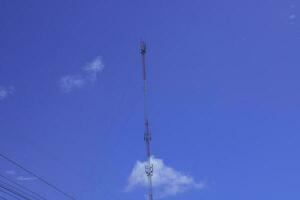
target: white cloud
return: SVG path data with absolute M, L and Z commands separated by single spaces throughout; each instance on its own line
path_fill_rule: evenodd
M 21 176 L 23 175 L 19 176 L 17 172 L 13 170 L 7 170 L 4 172 L 8 175 L 12 176 L 12 178 L 17 180 L 20 181 L 33 181 L 38 179 L 37 177 L 33 177 Z
M 37 178 L 35 177 L 28 177 L 20 176 L 16 178 L 18 179 L 16 180 L 21 181 L 30 181 L 37 180 Z
M 97 80 L 97 78 L 98 74 L 102 72 L 104 68 L 104 65 L 100 56 L 96 57 L 92 62 L 86 64 L 86 65 L 84 69 L 87 74 L 88 74 L 88 78 L 93 82 Z
M 68 75 L 63 77 L 62 77 L 60 81 L 60 86 L 62 90 L 62 91 L 66 92 L 70 92 L 74 90 L 74 89 L 78 89 L 82 87 L 85 83 L 85 80 L 79 75 Z
M 74 90 L 74 89 L 78 89 L 87 84 L 88 83 L 92 83 L 96 82 L 99 75 L 103 70 L 104 69 L 104 65 L 100 56 L 98 56 L 92 61 L 86 64 L 83 68 L 81 73 L 77 75 L 67 75 L 61 78 L 60 82 L 60 86 L 63 92 L 70 92 Z
M 196 182 L 193 177 L 184 174 L 170 167 L 165 165 L 162 159 L 151 157 L 151 162 L 153 165 L 153 178 L 152 176 L 153 187 L 157 189 L 157 197 L 161 198 L 178 194 L 186 191 L 193 188 L 196 189 L 203 189 L 205 185 L 201 182 Z M 138 186 L 147 187 L 148 181 L 147 177 L 145 173 L 145 168 L 146 162 L 137 161 L 130 175 L 128 180 L 128 184 L 125 191 L 130 191 Z
M 7 98 L 13 94 L 15 90 L 14 87 L 10 86 L 8 87 L 0 86 L 0 100 L 3 100 Z

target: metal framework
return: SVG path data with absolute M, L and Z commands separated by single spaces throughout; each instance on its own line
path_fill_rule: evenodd
M 143 74 L 144 90 L 144 126 L 145 130 L 144 135 L 144 140 L 146 145 L 146 149 L 147 163 L 145 166 L 145 172 L 148 178 L 148 200 L 153 200 L 152 180 L 153 172 L 153 165 L 151 162 L 151 150 L 150 146 L 151 140 L 151 134 L 149 126 L 148 114 L 147 109 L 147 79 L 146 72 L 147 74 L 146 67 L 145 57 L 146 53 L 146 46 L 145 42 L 142 41 L 140 44 L 140 51 L 142 59 Z

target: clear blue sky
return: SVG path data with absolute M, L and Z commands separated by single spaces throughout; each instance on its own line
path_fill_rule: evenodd
M 299 199 L 300 160 L 300 126 L 299 122 L 300 108 L 300 29 L 298 16 L 300 5 L 296 0 L 257 0 L 247 1 L 177 0 L 153 1 L 135 0 L 130 1 L 104 0 L 76 1 L 68 0 L 46 1 L 25 1 L 1 0 L 0 8 L 0 86 L 10 92 L 0 102 L 0 151 L 81 200 L 120 199 L 127 200 L 144 199 L 145 189 L 124 192 L 128 177 L 136 160 L 144 160 L 142 89 L 139 43 L 140 39 L 146 40 L 148 47 L 147 63 L 149 68 L 150 95 L 149 102 L 154 154 L 170 166 L 191 176 L 196 180 L 205 181 L 208 186 L 202 190 L 192 190 L 166 199 L 213 200 L 266 200 Z M 85 85 L 70 92 L 63 92 L 59 85 L 61 78 L 69 74 L 81 74 L 83 66 L 100 55 L 105 67 L 96 81 Z M 27 185 L 45 194 L 50 198 L 58 198 L 54 192 L 46 192 L 46 187 L 35 181 L 27 181 Z M 0 170 L 16 170 L 1 160 Z

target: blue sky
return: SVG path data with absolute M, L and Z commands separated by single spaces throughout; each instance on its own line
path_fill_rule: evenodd
M 298 17 L 300 6 L 296 0 L 210 1 L 206 0 L 126 1 L 106 0 L 74 1 L 70 0 L 56 1 L 15 1 L 3 0 L 0 4 L 0 120 L 0 152 L 15 160 L 81 200 L 86 199 L 142 199 L 147 191 L 141 186 L 127 192 L 128 180 L 137 161 L 143 161 L 145 157 L 143 138 L 142 72 L 139 51 L 139 40 L 144 39 L 148 45 L 147 63 L 149 70 L 149 97 L 150 121 L 153 138 L 153 155 L 180 176 L 192 178 L 191 185 L 203 183 L 205 187 L 190 187 L 185 191 L 164 197 L 164 199 L 205 199 L 209 200 L 222 199 L 299 199 L 300 139 L 299 133 L 300 93 L 299 69 L 300 59 L 300 29 Z M 0 171 L 50 198 L 64 199 L 36 180 L 19 180 L 29 175 L 0 160 Z M 64 77 L 71 79 L 72 89 L 61 88 Z M 169 187 L 169 183 L 164 183 L 154 190 L 157 196 L 162 187 Z M 93 66 L 94 72 L 86 69 Z

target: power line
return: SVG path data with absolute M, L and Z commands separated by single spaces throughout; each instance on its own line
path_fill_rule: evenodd
M 66 197 L 72 200 L 76 200 L 76 198 L 75 198 L 69 194 L 63 191 L 56 186 L 49 182 L 43 178 L 39 176 L 33 172 L 27 169 L 20 164 L 15 161 L 14 161 L 6 156 L 0 153 L 0 157 L 1 157 L 14 165 L 30 174 L 35 177 L 42 182 L 52 188 L 58 192 L 62 194 Z
M 23 190 L 29 192 L 27 193 L 32 193 L 28 195 L 32 196 L 31 197 L 37 200 L 43 199 L 41 200 L 47 200 L 46 198 L 37 193 L 22 185 L 4 176 L 0 174 L 0 177 L 4 178 L 4 179 L 13 184 L 23 189 Z M 11 185 L 7 183 L 4 184 L 6 184 L 13 188 L 18 189 L 12 185 Z M 1 181 L 0 181 L 0 182 L 4 183 Z
M 27 196 L 28 194 L 27 193 L 23 191 L 18 188 L 14 187 L 14 186 L 2 181 L 0 181 L 0 182 L 4 188 L 4 185 L 6 187 L 8 191 L 13 191 L 18 193 L 19 194 L 23 194 L 21 195 Z M 1 184 L 0 186 L 1 188 Z M 37 200 L 39 200 L 38 198 Z
M 0 188 L 4 189 L 4 190 L 8 191 L 13 194 L 17 196 L 23 198 L 21 199 L 29 200 L 33 200 L 29 198 L 17 191 L 15 191 L 12 189 L 4 186 L 0 184 Z
M 23 200 L 18 197 L 8 192 L 0 187 L 0 191 L 5 194 L 13 198 L 19 200 Z

